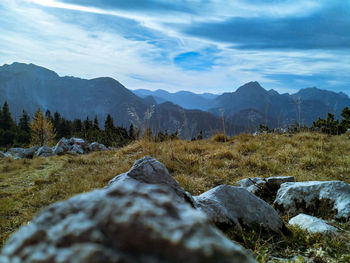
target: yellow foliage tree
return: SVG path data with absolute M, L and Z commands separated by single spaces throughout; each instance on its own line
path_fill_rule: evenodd
M 40 109 L 36 112 L 34 117 L 30 125 L 31 131 L 32 144 L 41 146 L 51 144 L 55 136 L 55 134 L 53 126 L 50 120 L 46 119 L 43 114 L 42 108 L 40 106 Z

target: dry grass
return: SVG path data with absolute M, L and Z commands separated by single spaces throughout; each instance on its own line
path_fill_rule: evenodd
M 211 140 L 189 141 L 169 141 L 158 143 L 147 140 L 138 141 L 116 151 L 106 152 L 99 152 L 83 156 L 65 156 L 14 161 L 7 159 L 0 160 L 0 248 L 10 234 L 29 221 L 44 207 L 59 200 L 64 200 L 76 194 L 105 186 L 110 179 L 117 175 L 130 169 L 134 161 L 146 155 L 156 158 L 166 166 L 171 174 L 181 185 L 185 190 L 197 195 L 211 188 L 221 184 L 233 184 L 242 178 L 251 177 L 263 177 L 293 175 L 297 181 L 314 180 L 342 180 L 350 183 L 350 140 L 344 136 L 330 136 L 313 133 L 305 133 L 291 136 L 269 134 L 256 136 L 248 135 L 241 135 L 226 139 L 216 138 Z M 265 262 L 265 255 L 278 255 L 279 251 L 266 245 L 266 239 L 249 235 L 255 241 L 243 242 L 245 246 L 254 250 L 260 262 Z M 333 239 L 328 242 L 299 233 L 300 230 L 295 230 L 296 235 L 304 242 L 299 241 L 301 245 L 309 244 L 304 240 L 315 240 L 325 250 L 324 246 L 331 246 L 334 252 L 328 253 L 326 258 L 336 258 L 336 262 L 342 262 L 341 255 L 336 257 L 338 243 Z M 291 245 L 287 248 L 283 248 L 287 255 L 292 255 L 302 249 L 290 243 L 284 242 Z M 350 247 L 339 244 L 339 250 L 344 254 L 350 254 Z M 346 237 L 346 242 L 350 244 L 350 238 Z M 250 243 L 255 244 L 251 248 Z

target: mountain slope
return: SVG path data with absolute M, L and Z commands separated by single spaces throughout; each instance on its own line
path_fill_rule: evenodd
M 198 135 L 201 129 L 205 135 L 210 136 L 222 126 L 219 117 L 207 112 L 187 110 L 171 103 L 156 105 L 156 99 L 151 97 L 140 98 L 117 81 L 111 78 L 105 77 L 88 80 L 72 77 L 61 77 L 51 70 L 31 64 L 14 63 L 10 65 L 0 66 L 0 104 L 7 100 L 13 117 L 18 120 L 24 108 L 32 117 L 39 107 L 42 107 L 44 112 L 48 109 L 52 112 L 58 111 L 64 118 L 72 120 L 76 118 L 81 119 L 98 117 L 100 123 L 103 124 L 107 114 L 111 114 L 115 124 L 127 127 L 132 123 L 138 126 L 145 126 L 146 112 L 152 111 L 150 121 L 154 132 L 167 130 L 171 132 L 178 130 L 183 138 L 189 139 Z
M 219 116 L 223 113 L 229 121 L 235 124 L 239 123 L 244 126 L 257 126 L 259 123 L 268 125 L 271 127 L 285 127 L 297 122 L 308 126 L 319 117 L 325 117 L 328 112 L 334 113 L 338 119 L 342 109 L 347 106 L 350 106 L 350 100 L 348 96 L 343 93 L 339 93 L 313 88 L 302 89 L 298 93 L 290 95 L 288 94 L 280 94 L 274 90 L 268 91 L 261 87 L 258 82 L 250 82 L 238 88 L 235 92 L 229 93 L 225 93 L 215 99 L 213 103 L 213 107 L 209 111 Z
M 164 90 L 159 90 L 153 91 L 142 89 L 137 90 L 132 90 L 135 94 L 143 98 L 147 96 L 153 96 L 157 103 L 162 103 L 168 101 L 178 105 L 186 109 L 194 109 L 207 110 L 211 107 L 213 99 L 218 95 L 208 93 L 200 94 L 196 94 L 191 92 L 185 91 L 181 91 L 174 93 L 170 93 Z

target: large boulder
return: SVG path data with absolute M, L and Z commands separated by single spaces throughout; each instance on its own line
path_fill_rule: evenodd
M 78 144 L 73 144 L 73 145 L 70 150 L 69 152 L 75 154 L 85 154 L 85 152 L 83 148 L 84 147 Z
M 53 151 L 49 146 L 45 145 L 41 147 L 35 152 L 35 156 L 40 157 L 47 157 L 52 156 L 54 155 Z
M 90 151 L 103 151 L 108 150 L 106 146 L 97 142 L 94 142 L 90 144 L 89 147 Z
M 183 190 L 183 189 L 175 179 L 171 176 L 166 168 L 163 164 L 159 162 L 155 159 L 147 156 L 141 159 L 137 160 L 129 171 L 117 176 L 110 180 L 108 184 L 109 186 L 119 181 L 132 181 L 134 180 L 142 183 L 151 184 L 156 184 L 166 186 L 170 191 L 174 193 L 178 200 L 187 202 L 194 206 L 194 203 L 191 195 Z
M 246 178 L 239 181 L 237 183 L 238 186 L 246 188 L 248 191 L 256 195 L 266 201 L 274 201 L 275 198 L 278 190 L 279 190 L 281 184 L 287 182 L 294 182 L 295 178 L 292 176 L 275 176 L 277 177 L 272 177 L 264 178 L 256 177 Z
M 350 218 L 350 185 L 342 181 L 311 181 L 309 182 L 304 182 L 286 183 L 282 184 L 277 194 L 274 204 L 275 208 L 281 212 L 286 213 L 292 216 L 296 215 L 300 213 L 305 213 L 316 216 L 329 218 L 328 217 L 334 216 L 338 219 L 344 219 L 346 220 Z
M 32 147 L 25 149 L 23 154 L 24 156 L 24 158 L 32 159 L 35 155 L 36 152 L 39 148 L 39 146 L 32 146 Z
M 339 230 L 337 228 L 330 225 L 324 220 L 308 215 L 304 214 L 299 214 L 289 220 L 289 224 L 292 225 L 297 226 L 304 230 L 307 230 L 309 233 L 314 234 L 318 233 L 326 235 L 337 235 Z
M 8 155 L 15 159 L 20 159 L 25 158 L 24 155 L 24 153 L 25 149 L 23 148 L 11 148 L 7 151 L 7 155 Z
M 7 158 L 8 156 L 8 155 L 1 151 L 0 152 L 0 159 L 3 158 Z
M 66 139 L 67 138 L 62 137 L 58 142 L 56 145 L 53 149 L 53 153 L 56 155 L 60 155 L 64 154 L 69 151 L 71 150 L 72 146 L 70 144 L 70 140 Z
M 284 233 L 288 233 L 288 231 L 283 222 L 283 221 L 276 211 L 268 204 L 251 193 L 244 188 L 225 185 L 220 185 L 194 198 L 198 209 L 206 213 L 217 226 L 224 229 L 230 228 L 241 229 L 246 227 L 254 229 L 258 229 L 261 228 L 270 232 L 274 232 L 278 233 L 281 231 Z
M 136 262 L 190 262 L 236 262 L 245 263 L 256 262 L 246 250 L 230 241 L 219 231 L 213 226 L 206 216 L 183 202 L 174 201 L 174 195 L 168 188 L 160 185 L 152 185 L 131 181 L 127 182 L 119 181 L 107 188 L 76 196 L 66 201 L 55 204 L 41 212 L 30 224 L 22 227 L 8 240 L 3 249 L 0 261 L 5 263 L 14 262 L 50 262 L 54 263 L 83 262 L 91 263 L 96 262 Z

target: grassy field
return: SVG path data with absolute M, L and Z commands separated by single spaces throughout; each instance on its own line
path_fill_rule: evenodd
M 82 156 L 67 155 L 16 161 L 8 159 L 0 159 L 0 247 L 2 247 L 9 235 L 28 222 L 42 209 L 48 205 L 57 201 L 66 199 L 76 194 L 105 186 L 111 178 L 130 169 L 134 161 L 146 155 L 156 158 L 166 166 L 171 174 L 185 190 L 196 196 L 220 184 L 234 184 L 239 180 L 246 177 L 295 176 L 297 181 L 314 180 L 342 180 L 350 183 L 350 139 L 346 136 L 330 136 L 313 133 L 302 133 L 293 135 L 279 135 L 269 134 L 256 136 L 248 135 L 239 135 L 222 142 L 222 135 L 211 139 L 191 142 L 178 140 L 157 143 L 146 140 L 137 141 L 116 151 L 98 152 Z M 253 232 L 248 232 L 238 239 L 234 233 L 226 233 L 231 239 L 236 239 L 244 246 L 253 250 L 260 262 L 266 262 L 269 256 L 288 257 L 302 254 L 314 258 L 314 262 L 350 262 L 350 237 L 348 233 L 334 239 L 310 234 L 292 227 L 293 237 L 265 237 Z M 341 223 L 333 223 L 350 231 L 349 222 Z M 304 262 L 300 258 L 298 262 Z

